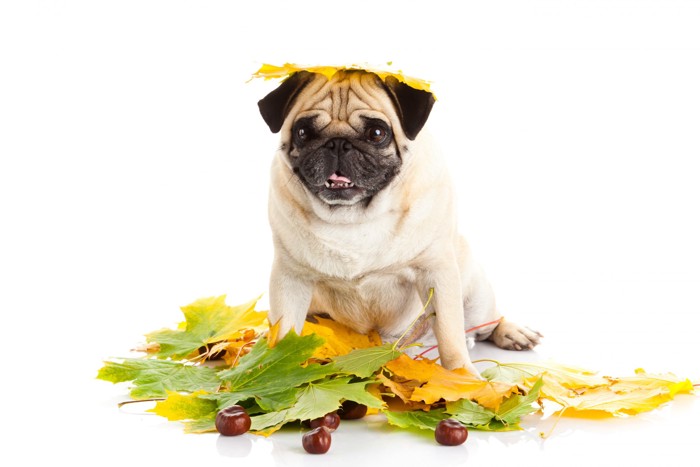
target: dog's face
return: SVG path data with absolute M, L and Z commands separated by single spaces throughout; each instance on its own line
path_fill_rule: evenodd
M 432 93 L 412 88 L 392 78 L 383 81 L 375 74 L 362 71 L 341 71 L 329 79 L 319 74 L 304 72 L 294 74 L 258 103 L 261 113 L 273 132 L 281 131 L 282 148 L 285 152 L 287 164 L 306 189 L 321 201 L 329 205 L 351 205 L 370 202 L 373 196 L 387 187 L 400 171 L 408 144 L 415 139 L 428 117 L 434 101 Z
M 352 204 L 369 198 L 381 190 L 393 179 L 400 169 L 402 161 L 394 138 L 390 121 L 384 114 L 370 110 L 358 111 L 352 118 L 352 122 L 345 122 L 335 119 L 330 119 L 327 112 L 311 110 L 302 112 L 300 117 L 296 118 L 291 128 L 291 143 L 289 155 L 294 172 L 309 191 L 328 204 Z

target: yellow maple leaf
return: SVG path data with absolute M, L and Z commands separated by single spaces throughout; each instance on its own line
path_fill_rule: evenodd
M 281 325 L 281 320 L 276 321 L 278 322 L 273 323 L 269 323 L 269 329 L 267 334 L 267 338 L 268 348 L 274 348 L 276 345 L 279 338 L 279 332 Z
M 212 356 L 223 354 L 223 359 L 228 366 L 233 366 L 237 365 L 240 359 L 248 353 L 249 353 L 256 341 L 257 333 L 254 331 L 249 329 L 244 332 L 241 338 L 231 341 L 225 341 L 213 345 L 209 351 Z
M 394 397 L 389 397 L 385 399 L 385 402 L 388 410 L 392 412 L 396 412 L 419 411 L 428 412 L 434 408 L 435 406 L 421 402 L 409 401 L 403 401 L 402 399 Z
M 148 411 L 164 417 L 171 421 L 176 421 L 197 419 L 211 414 L 217 410 L 216 402 L 212 400 L 200 399 L 199 396 L 208 393 L 203 390 L 198 390 L 188 394 L 182 394 L 175 391 L 167 391 L 167 399 L 157 402 L 155 407 L 146 411 Z
M 581 388 L 564 393 L 550 395 L 546 397 L 563 406 L 564 411 L 575 411 L 580 416 L 590 415 L 595 417 L 601 411 L 613 415 L 633 415 L 655 409 L 674 398 L 676 394 L 693 392 L 693 385 L 688 379 L 682 380 L 670 374 L 662 375 L 653 375 L 638 371 L 636 376 L 616 378 L 607 378 L 609 384 L 591 388 Z
M 502 381 L 525 383 L 529 381 L 530 386 L 545 373 L 552 382 L 564 388 L 570 388 L 593 387 L 607 384 L 608 380 L 587 369 L 552 362 L 544 363 L 503 363 L 492 361 L 498 365 L 487 370 L 482 374 L 487 375 L 487 378 Z
M 370 383 L 365 388 L 367 392 L 375 397 L 380 400 L 384 399 L 381 390 L 381 384 L 375 383 Z M 367 410 L 366 415 L 375 415 L 380 413 L 380 409 L 373 407 L 368 407 Z
M 521 372 L 523 386 L 530 387 L 540 378 L 544 381 L 540 391 L 540 399 L 558 404 L 564 414 L 597 418 L 604 414 L 611 415 L 632 415 L 657 408 L 662 404 L 671 400 L 676 394 L 693 392 L 693 384 L 688 380 L 679 378 L 671 374 L 658 375 L 648 374 L 639 368 L 634 376 L 622 377 L 609 377 L 599 376 L 594 372 L 579 368 L 552 363 L 540 364 L 519 363 L 499 364 L 501 372 Z
M 345 326 L 330 319 L 316 317 L 316 323 L 306 321 L 301 334 L 303 336 L 315 334 L 325 339 L 325 343 L 314 352 L 313 357 L 319 359 L 325 359 L 347 354 L 355 349 L 367 348 L 382 345 L 381 338 L 376 331 L 372 331 L 368 334 L 360 334 Z
M 693 391 L 694 387 L 692 382 L 687 379 L 682 379 L 670 373 L 662 374 L 652 374 L 646 373 L 643 369 L 639 368 L 635 370 L 635 376 L 630 376 L 616 379 L 614 382 L 617 390 L 621 390 L 628 385 L 634 385 L 635 387 L 656 388 L 660 388 L 667 392 L 672 397 L 679 393 L 689 393 Z
M 229 306 L 225 304 L 226 295 L 203 298 L 181 308 L 186 320 L 180 323 L 176 329 L 162 329 L 146 334 L 146 338 L 149 344 L 146 350 L 162 358 L 168 357 L 177 359 L 186 358 L 195 361 L 212 356 L 208 352 L 212 346 L 222 342 L 240 339 L 245 333 L 251 330 L 258 334 L 263 332 L 266 328 L 266 313 L 254 310 L 258 299 L 236 306 Z
M 205 341 L 208 343 L 212 343 L 240 338 L 246 331 L 250 329 L 258 331 L 264 331 L 266 324 L 267 312 L 263 311 L 256 311 L 255 307 L 260 297 L 243 304 L 232 307 L 224 304 L 225 296 L 208 299 L 204 299 L 182 308 L 184 313 L 187 315 L 189 311 L 203 305 L 211 308 L 220 307 L 224 308 L 228 317 L 228 322 L 217 333 Z M 201 303 L 206 301 L 211 301 L 211 303 Z
M 414 390 L 409 400 L 428 404 L 432 404 L 440 400 L 453 401 L 464 399 L 473 400 L 485 407 L 497 410 L 503 400 L 513 394 L 519 392 L 517 385 L 498 381 L 487 381 L 475 378 L 465 369 L 449 370 L 431 360 L 413 360 L 405 354 L 385 365 L 391 373 L 407 380 L 415 380 L 423 384 Z
M 430 89 L 430 82 L 405 75 L 401 70 L 392 71 L 367 64 L 363 65 L 356 64 L 346 65 L 314 66 L 303 66 L 290 63 L 286 63 L 281 66 L 267 64 L 263 64 L 259 70 L 251 78 L 278 79 L 286 78 L 292 74 L 301 71 L 307 71 L 324 75 L 329 79 L 339 71 L 344 70 L 361 70 L 373 73 L 383 80 L 391 76 L 411 87 L 420 90 L 433 93 Z M 391 67 L 391 63 L 387 63 L 387 68 Z

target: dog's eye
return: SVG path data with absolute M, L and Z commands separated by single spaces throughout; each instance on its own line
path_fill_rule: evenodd
M 366 139 L 372 143 L 377 144 L 381 143 L 385 141 L 387 137 L 387 131 L 383 128 L 379 126 L 370 126 L 366 131 Z
M 308 128 L 301 126 L 303 127 L 299 127 L 296 131 L 296 135 L 297 139 L 301 141 L 305 141 L 309 138 L 310 134 L 310 132 Z

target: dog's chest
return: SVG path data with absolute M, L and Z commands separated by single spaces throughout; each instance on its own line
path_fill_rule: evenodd
M 319 222 L 306 231 L 304 241 L 299 241 L 299 247 L 303 249 L 303 255 L 306 263 L 323 275 L 348 280 L 354 280 L 370 273 L 387 269 L 394 269 L 396 265 L 408 264 L 415 254 L 416 242 L 406 239 L 406 233 L 397 229 L 395 220 L 391 215 L 371 222 L 351 224 L 331 224 Z
M 328 278 L 320 280 L 315 284 L 313 298 L 310 310 L 311 314 L 320 313 L 328 314 L 333 319 L 361 332 L 365 333 L 372 329 L 379 331 L 384 336 L 389 336 L 401 331 L 420 308 L 415 286 L 415 272 L 410 267 L 396 268 L 390 270 L 371 273 L 353 280 L 345 280 Z

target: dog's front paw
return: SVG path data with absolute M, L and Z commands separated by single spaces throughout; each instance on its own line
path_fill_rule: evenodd
M 471 361 L 468 356 L 461 356 L 463 357 L 456 356 L 452 356 L 452 358 L 446 358 L 441 355 L 439 362 L 441 366 L 447 369 L 452 370 L 462 368 L 468 371 L 474 378 L 479 379 L 484 379 L 480 374 L 479 370 L 476 367 Z
M 539 343 L 541 338 L 544 336 L 540 333 L 507 321 L 503 319 L 494 330 L 489 339 L 495 343 L 498 347 L 509 350 L 530 350 Z

